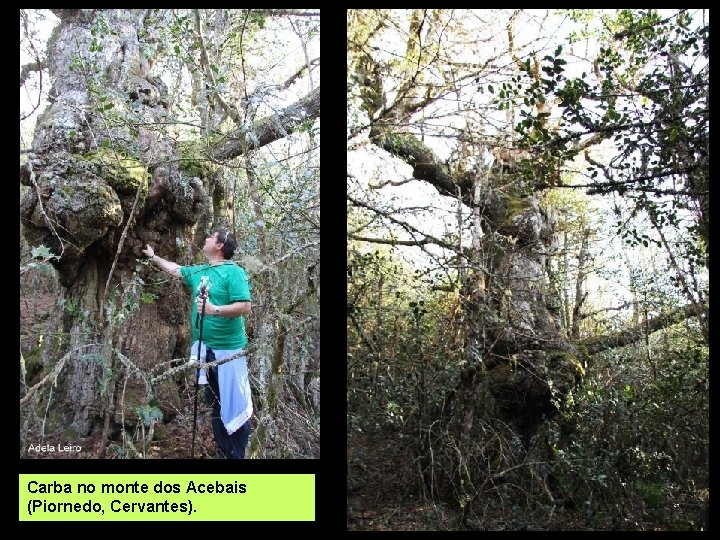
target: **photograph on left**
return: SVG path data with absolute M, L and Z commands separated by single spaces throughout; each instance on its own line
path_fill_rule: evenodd
M 320 459 L 320 10 L 180 9 L 20 9 L 20 325 L 19 458 L 29 459 Z

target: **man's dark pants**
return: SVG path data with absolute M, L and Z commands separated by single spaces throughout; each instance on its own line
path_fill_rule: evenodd
M 206 400 L 212 407 L 212 414 L 211 418 L 213 431 L 218 451 L 218 457 L 228 459 L 244 459 L 245 451 L 251 431 L 251 425 L 250 420 L 229 436 L 220 416 L 220 405 L 217 369 L 218 371 L 218 366 L 213 366 L 207 370 L 208 385 L 206 388 Z M 209 348 L 207 362 L 214 361 L 214 356 Z

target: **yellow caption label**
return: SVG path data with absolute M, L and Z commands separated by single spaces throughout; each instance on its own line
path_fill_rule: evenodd
M 291 521 L 315 521 L 315 477 L 311 474 L 165 474 L 161 475 L 147 474 L 19 474 L 20 500 L 19 521 Z

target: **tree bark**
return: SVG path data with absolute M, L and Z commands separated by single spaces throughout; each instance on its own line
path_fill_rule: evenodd
M 256 121 L 253 125 L 251 131 L 255 135 L 256 140 L 248 136 L 249 130 L 241 128 L 232 132 L 225 137 L 225 141 L 219 144 L 211 153 L 213 159 L 223 161 L 236 157 L 250 150 L 264 146 L 285 137 L 309 120 L 313 120 L 320 116 L 320 86 L 307 95 L 276 114 Z
M 60 20 L 47 49 L 54 101 L 39 118 L 28 162 L 21 172 L 21 181 L 32 186 L 20 204 L 23 232 L 30 245 L 46 244 L 59 259 L 54 262 L 63 290 L 62 313 L 54 339 L 58 347 L 48 347 L 44 363 L 49 363 L 61 353 L 91 342 L 98 345 L 73 356 L 58 380 L 58 391 L 50 408 L 53 427 L 83 437 L 101 429 L 105 412 L 120 416 L 117 410 L 108 411 L 109 404 L 121 401 L 107 398 L 114 392 L 117 375 L 114 344 L 124 343 L 120 351 L 143 370 L 169 359 L 168 353 L 181 353 L 187 344 L 187 331 L 182 323 L 186 309 L 184 292 L 174 283 L 157 288 L 158 303 L 140 304 L 135 312 L 126 311 L 120 319 L 123 301 L 137 300 L 138 277 L 149 278 L 147 269 L 136 269 L 143 245 L 150 242 L 169 259 L 190 262 L 176 247 L 187 243 L 194 225 L 206 207 L 203 181 L 187 177 L 174 163 L 177 156 L 172 143 L 157 132 L 134 129 L 128 121 L 130 106 L 135 101 L 137 114 L 148 123 L 163 121 L 167 115 L 165 89 L 149 76 L 147 63 L 139 49 L 138 32 L 143 26 L 145 10 L 55 10 Z M 148 400 L 150 389 L 135 382 L 123 398 L 124 406 L 130 410 Z M 155 390 L 169 410 L 180 400 L 177 390 L 171 382 Z

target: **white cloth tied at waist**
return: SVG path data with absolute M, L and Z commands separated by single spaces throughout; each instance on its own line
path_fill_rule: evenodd
M 220 395 L 220 413 L 221 419 L 228 433 L 231 434 L 241 427 L 251 418 L 253 410 L 246 355 L 242 349 L 226 350 L 220 350 L 212 348 L 216 360 L 223 360 L 242 351 L 242 356 L 217 366 L 219 391 Z M 202 343 L 200 350 L 200 359 L 203 364 L 206 360 L 206 344 Z M 198 341 L 195 341 L 192 346 L 191 359 L 197 356 Z M 206 370 L 202 367 L 200 377 L 206 376 Z

